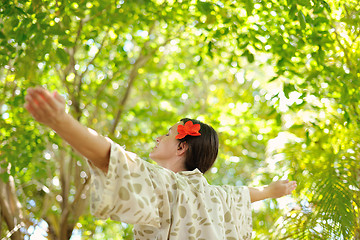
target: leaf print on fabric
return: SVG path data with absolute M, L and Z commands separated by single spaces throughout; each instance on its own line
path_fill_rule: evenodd
M 108 175 L 96 168 L 91 168 L 92 179 L 91 210 L 94 215 L 104 219 L 110 217 L 114 220 L 134 224 L 134 239 L 175 240 L 192 239 L 199 240 L 204 239 L 208 240 L 229 239 L 251 239 L 251 218 L 250 197 L 248 188 L 244 187 L 224 186 L 210 186 L 200 171 L 196 170 L 177 174 L 161 167 L 142 160 L 135 155 L 127 152 L 117 144 L 112 142 Z

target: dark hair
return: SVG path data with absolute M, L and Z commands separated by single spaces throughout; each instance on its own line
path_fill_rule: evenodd
M 180 120 L 185 123 L 191 120 L 195 124 L 200 124 L 200 130 L 201 136 L 192 136 L 188 135 L 178 141 L 182 142 L 186 142 L 189 148 L 186 153 L 185 166 L 188 171 L 193 170 L 197 168 L 203 173 L 210 169 L 217 157 L 218 153 L 219 143 L 218 136 L 215 130 L 210 126 L 197 120 L 188 118 L 184 118 Z

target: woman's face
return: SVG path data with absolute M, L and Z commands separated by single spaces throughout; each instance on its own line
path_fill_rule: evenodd
M 166 135 L 159 136 L 156 140 L 156 145 L 152 151 L 149 155 L 150 158 L 156 162 L 161 166 L 165 167 L 166 162 L 171 159 L 177 156 L 176 154 L 178 149 L 179 141 L 175 138 L 177 134 L 178 136 L 177 127 L 179 125 L 184 123 L 180 122 L 178 123 L 177 123 L 171 127 Z

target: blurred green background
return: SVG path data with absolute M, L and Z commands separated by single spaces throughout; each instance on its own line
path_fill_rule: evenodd
M 360 239 L 360 196 L 359 192 L 360 170 L 359 90 L 360 86 L 360 3 L 354 0 L 303 0 L 271 1 L 267 0 L 219 1 L 184 0 L 180 1 L 148 0 L 118 1 L 2 0 L 0 11 L 0 204 L 1 213 L 0 239 L 133 239 L 131 226 L 123 223 L 98 220 L 89 213 L 88 201 L 90 176 L 86 162 L 52 131 L 34 121 L 23 107 L 26 88 L 41 85 L 52 91 L 56 90 L 67 99 L 68 111 L 83 124 L 114 140 L 147 160 L 149 151 L 155 146 L 155 138 L 167 132 L 168 128 L 183 117 L 196 118 L 210 124 L 218 131 L 220 139 L 220 154 L 214 166 L 205 176 L 213 184 L 222 184 L 259 186 L 284 177 L 299 182 L 294 195 L 276 200 L 266 200 L 253 205 L 253 239 Z

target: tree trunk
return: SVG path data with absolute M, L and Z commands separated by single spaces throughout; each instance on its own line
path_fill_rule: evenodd
M 23 225 L 24 227 L 23 216 L 21 209 L 21 205 L 16 195 L 14 180 L 12 176 L 9 176 L 9 181 L 6 183 L 0 180 L 0 203 L 1 215 L 7 225 L 9 232 L 7 236 L 14 240 L 20 240 L 24 238 L 19 230 Z
M 62 209 L 61 216 L 56 216 L 55 221 L 48 222 L 49 228 L 53 233 L 53 239 L 66 240 L 70 239 L 74 228 L 77 221 L 79 217 L 83 214 L 86 209 L 87 203 L 85 196 L 87 196 L 88 187 L 89 181 L 89 177 L 81 178 L 81 173 L 82 171 L 86 172 L 86 176 L 89 176 L 89 174 L 82 165 L 77 162 L 76 157 L 73 156 L 74 153 L 72 151 L 68 152 L 65 149 L 60 150 L 58 158 L 56 160 L 59 164 L 60 173 L 61 191 L 62 202 L 60 203 Z M 70 186 L 73 185 L 76 191 L 74 197 L 73 201 L 70 200 Z

